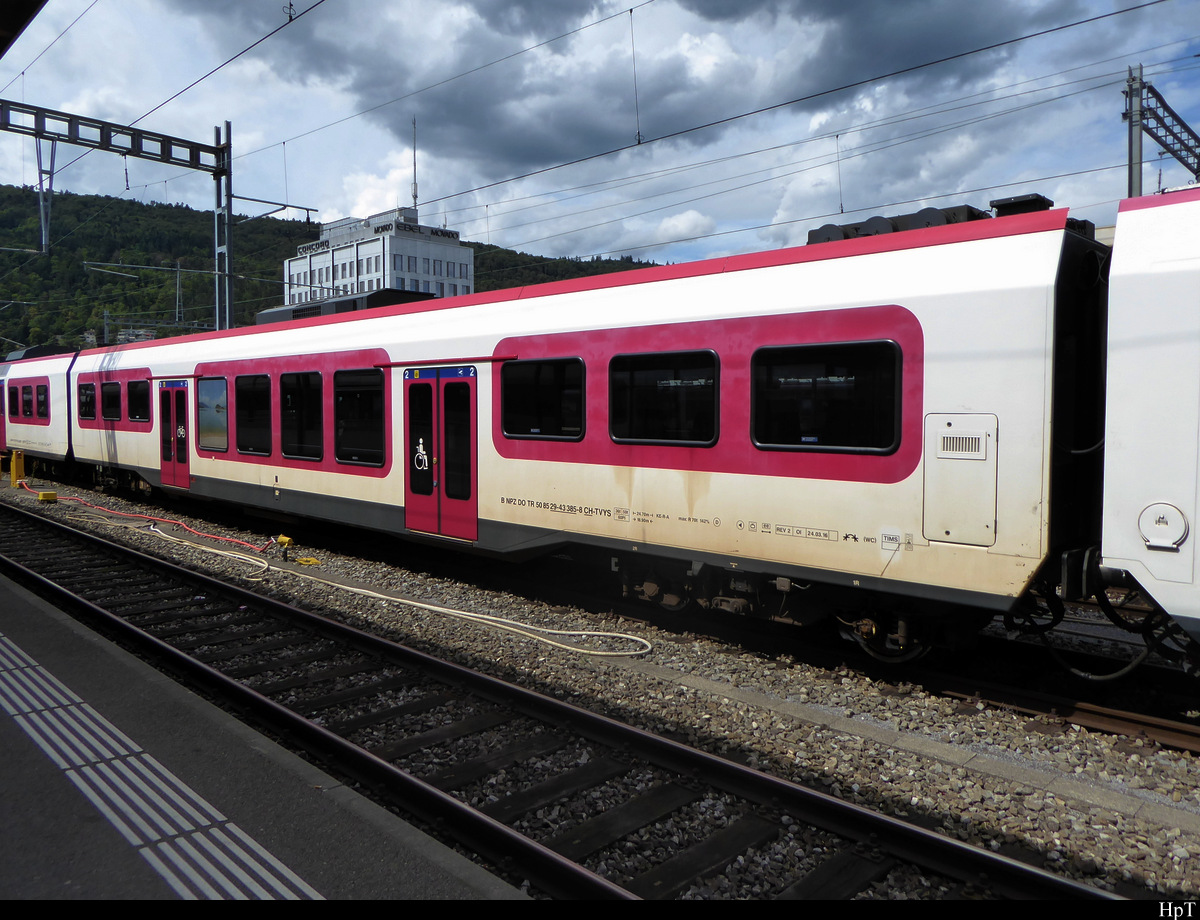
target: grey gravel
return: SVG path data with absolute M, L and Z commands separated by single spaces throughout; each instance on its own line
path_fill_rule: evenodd
M 314 609 L 331 607 L 355 624 L 585 706 L 710 749 L 865 806 L 935 824 L 943 833 L 991 850 L 1014 846 L 1033 852 L 1050 870 L 1106 888 L 1125 881 L 1152 895 L 1194 897 L 1200 894 L 1200 767 L 1189 753 L 1166 750 L 1142 739 L 1108 736 L 1073 725 L 1064 733 L 1033 730 L 1027 717 L 981 708 L 964 714 L 959 705 L 908 684 L 884 691 L 863 675 L 814 667 L 780 656 L 770 659 L 697 636 L 680 638 L 644 624 L 543 604 L 388 565 L 297 547 L 290 552 L 291 568 L 332 580 L 364 584 L 442 605 L 510 617 L 532 625 L 632 633 L 653 643 L 653 652 L 638 658 L 594 658 L 389 601 L 361 597 L 280 571 L 259 574 L 252 564 L 161 541 L 151 533 L 125 527 L 121 539 L 145 550 L 240 581 Z M 754 890 L 772 894 L 823 857 L 830 842 L 810 839 L 798 828 L 684 895 L 718 899 L 727 890 Z M 903 870 L 911 876 L 875 886 L 865 897 L 936 898 L 945 892 L 940 881 Z M 528 819 L 535 836 L 557 833 L 576 819 L 572 803 L 561 803 Z M 0 487 L 0 498 L 60 519 L 81 514 L 67 503 L 40 504 L 27 492 Z M 165 515 L 168 511 L 56 485 L 60 496 L 75 495 L 117 510 Z M 557 770 L 589 753 L 574 749 L 522 766 L 521 782 L 534 782 L 539 770 Z M 262 545 L 267 533 L 238 533 L 191 520 L 187 523 Z M 613 783 L 653 783 L 653 771 L 634 770 Z M 487 800 L 486 783 L 463 791 L 470 800 Z M 714 821 L 721 820 L 724 803 L 710 803 Z M 311 551 L 319 565 L 293 564 Z M 273 563 L 282 563 L 278 548 L 266 553 Z M 86 525 L 112 534 L 111 528 L 93 521 Z

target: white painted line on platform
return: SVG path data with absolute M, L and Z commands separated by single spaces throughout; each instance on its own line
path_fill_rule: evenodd
M 0 634 L 0 706 L 143 857 L 161 878 L 183 899 L 323 899 L 321 895 L 83 701 L 7 638 Z

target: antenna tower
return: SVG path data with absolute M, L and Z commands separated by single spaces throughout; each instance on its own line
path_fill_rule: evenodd
M 415 211 L 417 207 L 418 193 L 416 162 L 416 118 L 414 117 L 412 122 L 413 130 L 413 174 L 412 191 L 413 207 Z

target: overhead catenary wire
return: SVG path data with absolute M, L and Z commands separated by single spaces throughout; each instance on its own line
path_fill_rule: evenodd
M 543 207 L 548 202 L 555 203 L 650 182 L 667 176 L 676 175 L 833 138 L 834 130 L 808 136 L 802 140 L 770 145 L 736 153 L 636 172 L 628 175 L 595 180 L 564 187 L 529 193 L 483 204 L 471 204 L 449 209 L 448 213 L 460 220 L 483 219 L 466 216 L 470 212 L 485 208 L 502 216 Z M 1196 40 L 1192 37 L 1170 42 L 997 87 L 885 116 L 879 119 L 841 127 L 835 132 L 844 135 L 860 133 L 920 118 L 930 117 L 964 108 L 1003 102 L 1007 99 L 1097 80 L 1124 81 L 1124 68 L 1073 80 L 1001 95 L 1008 90 L 1104 64 Z M 1148 72 L 1154 67 L 1157 74 L 1187 70 L 1200 67 L 1190 55 L 1145 65 Z M 496 210 L 498 206 L 526 202 L 519 207 Z M 1178 65 L 1168 70 L 1162 69 L 1168 64 Z M 777 163 L 758 171 L 777 168 Z M 924 135 L 913 135 L 917 140 Z M 625 196 L 622 201 L 632 200 Z
M 640 244 L 623 245 L 619 248 L 589 254 L 599 258 L 647 250 L 652 250 L 664 246 L 708 240 L 813 221 L 830 219 L 892 209 L 1002 189 L 1026 186 L 1040 182 L 1126 169 L 1125 162 L 1017 180 L 1010 182 L 975 187 L 937 195 L 925 195 L 917 197 L 876 203 L 869 207 L 859 208 L 847 213 L 835 211 L 807 215 L 787 220 L 758 224 Z M 533 267 L 568 261 L 572 261 L 575 257 L 552 258 L 536 263 Z M 1109 201 L 1094 202 L 1075 209 L 1080 210 L 1098 205 L 1115 203 L 1116 199 Z M 495 271 L 508 271 L 513 269 L 503 268 Z M 477 272 L 477 277 L 489 273 Z
M 1036 32 L 1031 33 L 1027 35 L 992 44 L 980 49 L 972 49 L 971 51 L 961 52 L 958 54 L 939 59 L 937 62 L 929 62 L 925 64 L 916 65 L 912 68 L 907 68 L 903 71 L 897 71 L 900 72 L 904 72 L 921 67 L 928 66 L 932 63 L 936 63 L 947 60 L 951 60 L 968 54 L 977 53 L 980 51 L 989 50 L 1019 41 L 1023 41 L 1036 36 L 1061 31 L 1065 29 L 1107 18 L 1111 16 L 1119 15 L 1124 13 L 1142 9 L 1162 2 L 1166 2 L 1166 0 L 1151 0 L 1151 2 L 1144 3 L 1134 6 L 1129 7 L 1123 10 L 1119 10 L 1097 16 L 1091 17 L 1074 22 L 1065 24 Z M 532 242 L 538 242 L 547 239 L 560 239 L 572 233 L 577 233 L 603 224 L 599 225 L 589 225 L 589 227 L 573 228 L 563 231 L 556 232 L 550 235 L 531 240 L 526 240 L 519 243 L 511 244 L 515 246 L 527 245 Z M 648 243 L 634 247 L 624 246 L 618 249 L 610 250 L 613 252 L 620 252 L 637 251 L 649 248 L 651 248 L 656 245 L 668 245 L 674 240 L 663 240 L 657 243 Z M 794 104 L 797 100 L 792 100 L 788 102 L 779 103 L 775 105 L 767 107 L 763 109 L 758 109 L 753 112 L 743 113 L 734 117 L 742 117 L 760 112 L 767 111 L 785 105 Z M 686 238 L 692 240 L 704 239 L 722 235 L 723 231 L 712 234 L 703 234 Z M 901 115 L 891 116 L 892 119 L 898 120 L 904 117 L 916 117 L 920 110 L 914 110 L 914 113 L 899 113 Z M 719 122 L 711 122 L 706 125 L 693 126 L 692 128 L 685 129 L 684 133 L 712 125 L 722 123 L 724 119 Z M 564 33 L 564 36 L 566 35 L 574 34 L 594 24 L 595 23 L 589 23 L 572 32 Z M 632 219 L 638 216 L 642 216 L 650 212 L 643 211 L 639 214 L 627 214 L 624 219 Z M 843 134 L 861 129 L 857 126 L 853 126 L 842 129 L 842 134 Z M 846 88 L 844 86 L 825 91 L 823 91 L 820 95 L 838 91 L 840 89 Z M 255 46 L 252 44 L 242 52 L 229 59 L 231 61 Z M 563 216 L 561 215 L 556 215 L 544 220 L 561 220 Z M 723 193 L 728 194 L 746 186 L 740 186 L 738 188 L 728 189 Z M 304 11 L 305 12 L 299 15 L 303 15 L 320 4 L 314 4 Z M 676 202 L 673 206 L 678 207 L 688 202 Z M 253 44 L 257 44 L 269 37 L 269 35 L 267 35 Z M 600 20 L 596 20 L 597 23 L 613 18 L 612 16 Z M 202 77 L 190 85 L 194 85 L 207 77 Z M 877 77 L 867 81 L 860 81 L 860 83 L 870 82 L 872 80 L 882 79 Z M 219 67 L 209 72 L 209 76 L 221 68 Z M 531 46 L 531 48 L 540 47 L 546 43 L 539 43 L 539 45 Z M 887 120 L 882 120 L 877 124 L 882 125 L 887 123 Z M 735 232 L 745 232 L 746 229 L 754 229 L 752 228 L 744 228 Z M 622 11 L 619 13 L 614 13 L 613 16 L 620 15 L 627 11 Z M 693 198 L 688 200 L 690 201 L 703 200 L 699 198 Z M 554 39 L 551 39 L 547 41 L 554 41 L 563 36 L 558 36 Z M 614 207 L 617 205 L 604 205 L 603 207 Z M 180 93 L 185 92 L 190 86 L 180 91 Z M 735 157 L 746 155 L 749 154 L 736 154 Z M 611 180 L 619 183 L 625 180 Z M 788 221 L 782 223 L 793 223 L 797 221 Z M 757 225 L 758 228 L 770 225 Z M 860 84 L 847 84 L 850 86 L 856 86 Z M 655 193 L 661 195 L 670 194 L 668 193 Z M 168 100 L 166 100 L 160 105 L 165 105 Z M 631 17 L 632 22 L 632 10 L 629 10 Z M 640 4 L 637 8 L 638 8 L 647 4 Z M 497 61 L 507 59 L 502 57 L 501 59 L 497 59 Z M 446 79 L 449 80 L 454 79 L 454 76 Z M 1041 90 L 1030 90 L 1030 92 L 1035 92 Z M 546 194 L 552 195 L 555 193 L 551 192 Z M 454 196 L 446 196 L 446 198 L 456 197 Z M 439 201 L 446 199 L 433 199 Z M 523 53 L 521 52 L 514 52 L 514 54 Z M 626 207 L 628 202 L 629 199 L 626 199 Z M 504 229 L 511 229 L 511 224 L 509 228 L 501 228 Z M 809 219 L 815 219 L 815 217 L 810 217 Z M 672 136 L 677 136 L 679 132 L 675 135 L 669 135 Z M 407 97 L 398 97 L 402 99 Z M 262 150 L 267 148 L 258 148 Z M 882 150 L 887 148 L 878 148 Z M 683 169 L 688 167 L 679 167 Z M 717 192 L 716 194 L 721 194 L 721 192 Z M 637 201 L 642 199 L 633 199 Z M 464 193 L 455 193 L 458 194 L 466 194 Z M 800 218 L 797 220 L 804 219 L 806 218 Z M 522 49 L 525 50 L 532 50 L 530 49 Z M 440 84 L 432 84 L 435 85 L 442 85 Z M 223 63 L 221 66 L 225 66 Z M 275 30 L 277 33 L 278 29 Z M 1086 78 L 1090 79 L 1094 78 Z M 812 97 L 804 97 L 808 98 Z M 726 158 L 718 158 L 722 159 Z M 504 213 L 508 212 L 500 212 Z M 258 299 L 262 298 L 254 298 Z
M 483 71 L 497 65 L 565 39 L 624 15 L 626 11 L 621 10 L 545 40 L 538 42 L 492 60 L 377 104 L 279 141 L 253 149 L 239 156 L 248 156 L 262 152 L 280 144 L 301 139 L 343 124 L 354 119 L 370 114 L 413 97 Z M 644 0 L 628 11 L 631 15 L 634 10 L 650 5 L 657 0 Z
M 778 166 L 769 167 L 759 171 L 772 173 L 767 177 L 702 195 L 695 195 L 689 198 L 633 213 L 625 213 L 616 218 L 540 237 L 509 244 L 512 249 L 620 222 L 723 195 L 742 191 L 829 164 L 828 155 L 819 155 L 800 162 L 804 164 L 794 170 L 780 174 Z M 1035 106 L 1057 102 L 1074 95 L 1093 90 L 1091 88 L 1052 99 L 1029 103 L 1002 112 L 986 114 L 949 125 L 938 126 L 896 139 L 885 140 L 870 148 L 846 152 L 840 151 L 837 160 L 839 166 L 845 160 L 857 158 L 895 147 L 908 142 L 954 131 L 966 126 L 1028 110 Z M 614 206 L 610 204 L 594 209 L 599 210 Z M 689 186 L 687 191 L 693 191 L 697 186 Z M 844 213 L 844 206 L 840 206 L 839 213 Z M 548 219 L 562 219 L 562 215 Z M 505 231 L 513 226 L 499 228 Z M 715 180 L 713 184 L 728 180 Z M 672 191 L 661 194 L 676 194 Z
M 992 119 L 1023 113 L 1035 107 L 1054 103 L 1085 93 L 1109 89 L 1118 83 L 1124 84 L 1124 70 L 1094 75 L 1045 87 L 1040 87 L 1001 97 L 975 98 L 981 94 L 963 97 L 964 100 L 976 99 L 961 105 L 942 104 L 888 116 L 879 120 L 820 133 L 791 144 L 783 144 L 672 168 L 676 173 L 721 162 L 728 162 L 743 157 L 832 139 L 852 133 L 860 133 L 921 118 L 934 117 L 967 108 L 1000 103 L 1006 100 L 1059 89 L 1084 83 L 1093 84 L 1067 93 L 1061 93 L 1049 99 L 1035 100 L 1003 110 L 921 130 L 883 140 L 873 146 L 854 148 L 848 151 L 838 149 L 837 162 L 839 168 L 843 160 L 889 149 L 900 144 L 924 139 Z M 825 166 L 832 161 L 823 154 L 787 164 L 774 163 L 760 169 L 738 175 L 749 176 L 758 173 L 774 173 L 768 180 L 786 178 L 801 170 L 780 173 L 776 171 L 798 163 L 814 164 L 803 169 Z M 611 201 L 576 213 L 587 213 L 608 208 L 628 206 L 629 203 L 678 193 L 679 189 L 670 189 L 636 199 L 626 195 L 619 201 Z M 545 222 L 560 221 L 572 215 L 559 213 L 520 224 L 510 224 L 496 228 L 503 231 Z M 564 236 L 597 226 L 592 226 L 559 231 L 546 238 L 525 240 L 510 245 L 516 247 Z M 615 184 L 609 187 L 623 188 L 659 177 L 663 172 L 657 171 L 624 182 L 612 180 Z M 691 182 L 683 191 L 690 193 L 705 186 L 733 181 L 738 177 L 725 177 L 697 185 Z M 750 185 L 736 185 L 713 194 L 725 194 L 744 190 Z M 701 196 L 674 203 L 669 206 L 677 206 L 712 196 Z M 554 193 L 544 193 L 539 197 L 550 198 Z M 626 213 L 621 219 L 639 216 Z M 510 210 L 498 212 L 503 215 L 515 212 Z M 565 199 L 553 199 L 558 203 Z
M 158 104 L 130 123 L 134 125 L 179 97 L 270 38 L 287 26 L 323 4 L 327 0 L 315 0 L 312 4 L 300 13 L 289 16 L 288 21 L 255 41 L 240 51 Z M 79 15 L 42 53 L 43 54 L 83 16 L 95 6 L 98 0 L 93 0 L 92 4 Z M 109 206 L 104 206 L 91 218 L 83 220 L 74 228 L 55 242 L 61 241 L 104 211 Z M 90 148 L 58 169 L 60 173 L 92 152 Z M 32 262 L 32 258 L 22 263 L 0 277 L 1 281 Z M 124 181 L 126 193 L 130 190 L 127 168 Z
M 436 204 L 572 166 L 611 156 L 637 147 L 679 137 L 746 118 L 869 85 L 970 56 L 998 49 L 1157 5 L 1169 0 L 1146 0 L 1140 4 L 1032 32 L 867 78 L 682 129 L 637 143 L 622 145 L 608 150 L 553 164 L 428 200 L 426 204 Z M 380 103 L 275 142 L 235 155 L 235 160 L 251 156 L 287 142 L 301 139 L 450 83 L 521 55 L 548 45 L 625 14 L 622 10 L 551 38 L 447 77 Z M 655 0 L 646 0 L 632 9 L 640 9 Z M 187 174 L 181 172 L 175 179 Z
M 491 182 L 425 202 L 429 204 L 496 187 L 500 185 L 606 157 L 637 147 L 666 141 L 759 115 L 877 83 L 977 54 L 984 53 L 1045 36 L 1164 3 L 1169 0 L 1147 0 L 1140 4 L 1048 28 L 873 76 L 746 111 L 646 139 L 640 144 L 628 144 Z
M 93 8 L 98 4 L 99 0 L 94 0 L 77 16 L 27 64 L 18 71 L 16 75 L 0 88 L 0 94 L 4 93 L 17 79 L 21 77 L 83 18 Z
M 1008 188 L 1026 186 L 1039 182 L 1126 169 L 1125 162 L 1017 180 L 1006 183 L 992 184 L 936 195 L 927 195 L 873 204 L 870 208 L 859 208 L 847 213 L 852 214 L 886 210 L 949 198 L 958 198 L 968 195 Z M 783 221 L 778 221 L 697 235 L 622 247 L 607 253 L 601 252 L 601 256 L 617 253 L 625 253 L 657 248 L 661 246 L 710 239 L 772 228 L 842 216 L 839 212 L 830 211 L 822 214 L 814 214 Z
M 872 145 L 865 145 L 849 152 L 839 151 L 838 165 L 847 158 L 856 158 L 886 150 L 899 145 L 945 133 L 992 119 L 1020 113 L 1034 107 L 1061 101 L 1080 94 L 1110 88 L 1117 82 L 1124 83 L 1124 71 L 1093 75 L 1047 87 L 1039 87 L 996 99 L 989 94 L 974 94 L 955 101 L 969 100 L 985 95 L 990 98 L 957 105 L 943 103 L 889 116 L 880 120 L 841 129 L 842 133 L 861 132 L 883 126 L 976 106 L 1080 84 L 1093 84 L 1049 99 L 1037 100 L 996 112 L 973 117 L 946 125 L 941 125 L 882 140 Z M 676 200 L 664 206 L 632 213 L 626 210 L 618 218 L 584 226 L 558 229 L 547 236 L 508 243 L 509 248 L 517 248 L 539 242 L 562 238 L 609 224 L 622 222 L 659 211 L 667 210 L 726 194 L 743 191 L 754 186 L 784 179 L 810 169 L 821 168 L 831 162 L 827 156 L 819 155 L 799 161 L 793 161 L 791 165 L 803 164 L 797 169 L 779 173 L 787 164 L 773 164 L 743 175 L 768 174 L 766 179 L 723 188 L 709 194 L 691 197 L 682 201 Z M 603 256 L 619 253 L 626 253 L 684 242 L 693 242 L 728 234 L 825 218 L 832 215 L 825 213 L 799 216 L 790 220 L 759 224 L 731 231 L 727 230 L 681 238 L 662 239 L 658 241 L 635 245 L 626 244 L 610 250 L 588 250 L 588 256 Z M 693 183 L 680 190 L 670 189 L 639 198 L 623 197 L 619 202 L 609 202 L 572 213 L 579 214 L 626 206 L 632 201 L 642 201 L 674 195 L 681 191 L 692 193 L 701 188 L 729 182 L 732 177 L 725 177 L 697 185 Z M 829 132 L 813 136 L 795 144 L 776 145 L 758 150 L 671 168 L 680 171 L 704 166 L 766 151 L 771 151 L 834 137 L 835 132 Z M 498 228 L 503 231 L 530 225 L 564 220 L 572 215 L 560 213 L 521 224 L 511 224 Z M 1022 183 L 1018 181 L 978 187 L 977 191 L 1010 187 Z M 872 203 L 868 208 L 854 208 L 853 211 L 878 210 L 888 205 Z M 1085 174 L 1093 170 L 1085 169 L 1062 174 L 1066 177 Z M 1172 59 L 1161 63 L 1170 64 L 1185 61 L 1191 61 L 1190 57 Z M 1049 76 L 1055 76 L 1081 69 L 1090 64 L 1068 69 Z M 1040 77 L 1012 84 L 1018 86 L 1046 78 Z M 941 196 L 926 196 L 913 201 L 930 200 Z M 1183 70 L 1199 66 L 1190 62 Z M 1040 177 L 1021 181 L 1038 182 Z M 1077 210 L 1091 205 L 1077 204 Z M 655 172 L 647 175 L 654 177 L 661 173 Z M 838 214 L 846 210 L 841 205 Z M 632 181 L 646 181 L 640 178 Z M 1109 167 L 1101 167 L 1100 172 Z
M 638 97 L 636 58 L 636 51 L 634 35 L 634 9 L 629 9 L 629 15 L 632 74 L 636 132 L 635 137 L 637 144 L 641 144 L 643 138 L 640 120 L 640 109 Z
M 304 10 L 289 16 L 288 20 L 273 30 L 267 33 L 221 63 L 154 106 L 128 124 L 135 125 L 194 88 L 255 48 L 326 2 L 326 0 L 316 0 Z M 83 159 L 93 150 L 88 149 L 60 168 L 60 172 Z
M 793 161 L 793 165 L 801 162 L 802 168 L 779 173 L 785 164 L 772 164 L 750 173 L 740 175 L 767 174 L 767 178 L 760 181 L 728 186 L 733 177 L 726 177 L 699 184 L 691 183 L 684 189 L 656 192 L 650 196 L 631 198 L 627 195 L 619 201 L 607 202 L 573 213 L 578 214 L 617 208 L 623 209 L 619 217 L 590 225 L 565 228 L 556 228 L 554 232 L 537 238 L 527 238 L 517 242 L 507 242 L 507 247 L 517 249 L 534 243 L 566 238 L 573 234 L 615 223 L 620 223 L 658 211 L 668 210 L 726 194 L 743 191 L 748 188 L 787 178 L 809 169 L 820 168 L 832 161 L 828 157 L 819 155 L 800 161 Z M 942 134 L 991 119 L 1020 113 L 1034 107 L 1060 101 L 1085 92 L 1094 92 L 1111 86 L 1119 78 L 1123 83 L 1124 73 L 1100 74 L 1058 84 L 1053 87 L 1044 87 L 1027 90 L 1014 96 L 1021 96 L 1073 85 L 1092 84 L 1065 94 L 1060 94 L 1050 99 L 1036 100 L 998 112 L 977 116 L 947 125 L 941 125 L 897 137 L 893 137 L 846 152 L 841 150 L 838 160 L 839 166 L 846 158 L 855 158 L 889 149 L 898 145 Z M 860 132 L 886 124 L 898 124 L 914 118 L 941 114 L 958 109 L 990 103 L 1004 101 L 1000 99 L 988 99 L 961 105 L 937 108 L 930 106 L 912 113 L 902 113 L 874 122 L 842 129 L 842 133 Z M 612 249 L 598 251 L 589 248 L 585 255 L 598 256 L 639 251 L 686 241 L 697 241 L 723 235 L 731 231 L 717 231 L 713 233 L 690 236 L 685 239 L 672 238 L 634 245 L 626 243 Z M 675 200 L 661 207 L 631 213 L 628 209 L 630 201 L 642 201 L 674 195 L 684 191 L 692 196 L 684 200 Z M 827 217 L 828 213 L 803 215 L 787 221 L 774 221 L 768 224 L 759 224 L 732 232 L 790 224 Z M 511 230 L 521 226 L 560 222 L 572 215 L 559 213 L 520 224 L 501 226 L 500 230 Z M 759 152 L 755 151 L 746 154 L 737 154 L 693 164 L 698 168 L 711 163 L 724 162 Z M 705 186 L 719 186 L 726 183 L 725 187 L 706 195 L 694 196 L 696 190 Z M 1010 182 L 978 187 L 979 189 L 1011 187 L 1021 182 Z M 824 138 L 833 138 L 835 131 L 815 136 L 798 143 L 806 143 Z M 765 151 L 782 149 L 796 144 L 785 144 L 761 149 Z M 679 167 L 672 167 L 670 171 L 690 169 L 690 164 Z M 872 203 L 868 209 L 877 210 L 885 205 Z M 656 171 L 645 175 L 653 177 L 669 171 Z M 1068 176 L 1085 174 L 1088 170 L 1064 174 Z M 1077 204 L 1077 209 L 1089 206 L 1085 204 Z M 1036 182 L 1040 179 L 1029 179 L 1023 181 Z M 632 181 L 649 181 L 638 178 Z M 549 192 L 540 197 L 549 197 Z M 930 198 L 943 196 L 925 196 Z

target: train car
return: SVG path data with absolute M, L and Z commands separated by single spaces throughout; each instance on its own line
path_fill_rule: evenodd
M 1107 347 L 1107 400 L 1100 582 L 1132 585 L 1142 590 L 1193 637 L 1200 639 L 1200 546 L 1191 531 L 1200 511 L 1200 290 L 1200 189 L 1194 187 L 1122 202 L 1118 216 L 1111 271 Z
M 3 409 L 4 419 L 0 449 L 23 451 L 47 461 L 63 462 L 69 458 L 70 450 L 68 379 L 75 354 L 68 353 L 23 360 L 19 359 L 0 365 L 0 385 L 4 390 Z
M 980 212 L 852 225 L 804 247 L 308 320 L 81 352 L 76 358 L 15 362 L 9 376 L 49 381 L 52 408 L 64 399 L 66 455 L 98 472 L 178 493 L 351 524 L 464 549 L 516 557 L 568 546 L 600 555 L 630 593 L 675 608 L 691 603 L 735 613 L 781 615 L 802 621 L 837 616 L 846 633 L 880 658 L 905 659 L 973 632 L 998 613 L 1028 617 L 1031 586 L 1053 601 L 1103 591 L 1104 584 L 1138 585 L 1191 633 L 1200 630 L 1194 559 L 1185 524 L 1196 515 L 1197 336 L 1176 314 L 1196 306 L 1195 249 L 1182 231 L 1200 205 L 1188 192 L 1127 203 L 1119 220 L 1113 298 L 1108 298 L 1108 250 L 1066 212 L 1023 201 L 990 219 Z M 1141 414 L 1145 388 L 1126 390 L 1129 367 L 1154 367 L 1163 336 L 1181 351 L 1157 410 Z M 1154 335 L 1143 338 L 1141 285 L 1155 290 Z M 1171 429 L 1168 451 L 1145 463 L 1159 426 Z M 1167 408 L 1178 397 L 1192 408 L 1180 435 Z M 1105 416 L 1106 385 L 1120 411 Z
M 10 366 L 7 361 L 0 361 L 0 459 L 4 464 L 6 470 L 9 451 L 7 445 L 8 405 L 10 401 L 7 387 L 5 383 Z

